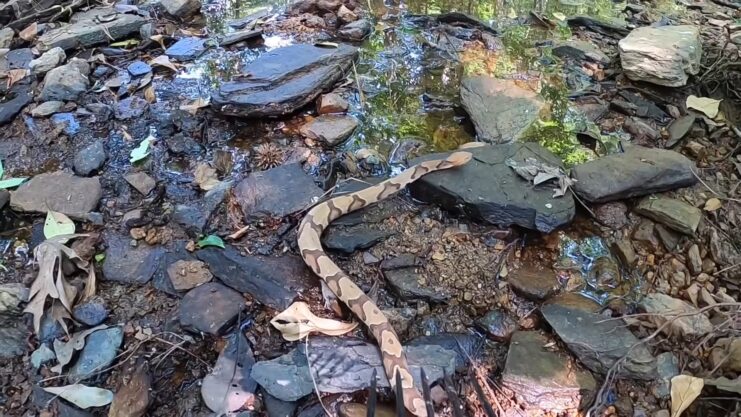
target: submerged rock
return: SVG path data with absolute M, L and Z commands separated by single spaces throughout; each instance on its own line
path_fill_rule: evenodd
M 17 211 L 39 213 L 45 213 L 49 210 L 56 211 L 77 219 L 86 219 L 88 214 L 96 208 L 102 195 L 102 188 L 98 177 L 88 178 L 78 177 L 62 171 L 37 175 L 21 185 L 16 190 L 11 192 L 11 208 Z
M 693 236 L 702 218 L 702 210 L 679 200 L 663 197 L 651 198 L 653 197 L 646 197 L 638 203 L 635 209 L 637 213 L 663 224 L 676 231 Z
M 668 150 L 647 148 L 638 146 L 628 146 L 623 153 L 613 154 L 576 166 L 572 170 L 572 175 L 577 181 L 574 186 L 574 190 L 584 199 L 594 203 L 611 201 L 646 195 L 692 185 L 696 183 L 697 179 L 693 172 L 694 164 L 691 160 L 676 152 Z
M 247 78 L 224 82 L 212 96 L 212 108 L 224 114 L 248 117 L 279 116 L 289 114 L 311 102 L 323 91 L 329 88 L 342 78 L 357 55 L 357 49 L 347 45 L 341 45 L 337 48 L 324 48 L 303 44 L 298 44 L 273 50 L 262 55 L 257 59 L 243 68 L 242 73 L 251 75 Z
M 540 111 L 546 107 L 545 103 L 536 92 L 521 87 L 513 80 L 507 80 L 482 75 L 478 76 L 467 76 L 461 82 L 460 92 L 461 96 L 461 103 L 473 122 L 479 140 L 490 143 L 505 143 L 520 139 L 526 131 L 540 117 Z
M 58 46 L 65 50 L 89 47 L 95 45 L 123 39 L 138 32 L 140 28 L 147 20 L 139 15 L 119 13 L 114 8 L 96 8 L 91 10 L 75 14 L 70 20 L 70 24 L 44 32 L 37 40 L 37 48 L 41 51 L 46 51 Z
M 197 287 L 188 292 L 181 301 L 178 314 L 180 325 L 188 329 L 215 335 L 221 334 L 229 325 L 233 324 L 240 312 L 244 307 L 244 299 L 241 294 L 219 283 L 211 282 Z
M 358 125 L 357 121 L 354 117 L 345 115 L 321 115 L 300 128 L 301 134 L 310 139 L 320 141 L 330 146 L 338 145 L 350 137 Z
M 635 81 L 644 81 L 664 86 L 675 87 L 685 86 L 689 75 L 695 75 L 699 73 L 701 64 L 702 48 L 699 30 L 696 26 L 681 25 L 679 26 L 641 27 L 635 29 L 618 43 L 621 61 L 623 70 L 627 77 Z
M 567 224 L 573 219 L 575 212 L 574 200 L 570 194 L 557 198 L 553 198 L 553 187 L 546 184 L 535 186 L 522 178 L 505 162 L 509 159 L 521 163 L 527 158 L 534 158 L 553 166 L 561 166 L 559 159 L 537 143 L 518 143 L 490 145 L 467 150 L 473 154 L 473 159 L 463 167 L 428 174 L 409 186 L 413 196 L 423 201 L 434 202 L 453 212 L 461 211 L 474 218 L 501 226 L 515 225 L 548 233 L 559 227 Z M 425 160 L 444 158 L 448 154 L 432 154 L 409 161 L 412 165 Z
M 559 289 L 559 283 L 553 270 L 539 270 L 532 267 L 526 266 L 511 272 L 507 278 L 507 281 L 514 291 L 520 295 L 528 299 L 538 301 L 544 300 L 554 294 Z

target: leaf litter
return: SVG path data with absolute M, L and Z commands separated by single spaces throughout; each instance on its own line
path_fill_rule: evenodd
M 110 404 L 113 399 L 113 394 L 110 390 L 94 387 L 87 386 L 82 384 L 74 384 L 70 385 L 57 387 L 44 387 L 43 390 L 50 393 L 58 396 L 72 403 L 83 410 L 91 407 L 100 407 Z
M 289 341 L 297 341 L 304 338 L 313 332 L 318 332 L 332 336 L 337 336 L 345 334 L 355 329 L 359 323 L 355 322 L 342 322 L 335 320 L 317 317 L 310 310 L 308 304 L 301 302 L 295 302 L 285 310 L 273 318 L 270 323 L 281 332 L 284 338 Z
M 679 417 L 692 403 L 700 394 L 704 386 L 704 381 L 702 378 L 698 378 L 688 375 L 677 375 L 671 379 L 671 417 Z
M 227 414 L 245 408 L 252 408 L 255 398 L 254 394 L 257 384 L 255 380 L 250 377 L 251 367 L 256 362 L 247 340 L 241 332 L 237 331 L 230 336 L 213 369 L 203 380 L 201 391 L 202 398 L 208 407 L 218 415 Z

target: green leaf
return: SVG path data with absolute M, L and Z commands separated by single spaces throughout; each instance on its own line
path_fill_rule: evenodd
M 128 47 L 137 45 L 139 44 L 139 40 L 135 39 L 129 39 L 121 41 L 113 43 L 112 43 L 108 46 L 115 47 L 128 48 Z
M 213 235 L 209 235 L 198 241 L 197 244 L 198 248 L 202 248 L 210 246 L 213 246 L 221 248 L 225 248 L 225 245 L 223 241 L 219 236 Z
M 0 189 L 4 189 L 17 187 L 18 186 L 27 180 L 27 178 L 12 178 L 10 179 L 4 180 L 0 180 Z
M 138 147 L 132 150 L 130 154 L 130 161 L 132 164 L 139 161 L 144 159 L 151 153 L 149 148 L 151 144 L 155 141 L 154 137 L 150 135 L 141 142 Z
M 105 253 L 98 253 L 100 254 L 96 254 L 94 258 L 97 263 L 101 263 L 105 260 L 106 256 Z
M 50 239 L 56 236 L 74 234 L 75 230 L 75 223 L 65 215 L 61 213 L 50 210 L 49 209 L 45 222 L 43 231 L 46 238 Z

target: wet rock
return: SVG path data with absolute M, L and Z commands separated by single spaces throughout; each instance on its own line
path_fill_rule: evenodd
M 75 306 L 72 313 L 75 320 L 92 327 L 103 323 L 108 316 L 109 312 L 102 300 L 91 300 Z
M 377 372 L 377 383 L 379 387 L 390 387 L 382 366 L 380 354 L 377 345 L 354 338 L 339 338 L 319 336 L 309 339 L 309 352 L 312 369 L 323 369 L 321 373 L 313 372 L 318 391 L 329 393 L 354 392 L 368 388 L 373 370 Z M 294 401 L 314 392 L 314 387 L 303 348 L 297 348 L 274 360 L 257 362 L 253 367 L 252 376 L 263 389 L 273 396 L 284 401 Z M 431 384 L 441 378 L 444 371 L 451 375 L 455 368 L 455 352 L 436 346 L 407 346 L 405 350 L 415 383 L 420 384 L 420 368 L 423 367 Z
M 329 146 L 334 146 L 338 145 L 349 138 L 358 125 L 357 121 L 353 116 L 339 115 L 323 115 L 318 117 L 301 127 L 300 131 L 302 135 L 310 139 L 320 141 Z
M 131 96 L 131 97 L 118 101 L 114 106 L 114 114 L 117 120 L 126 120 L 141 117 L 148 108 L 150 104 L 144 99 L 137 96 Z
M 207 192 L 203 198 L 194 203 L 188 204 L 179 204 L 175 206 L 173 213 L 173 220 L 185 229 L 189 233 L 193 235 L 199 235 L 204 232 L 211 216 L 215 212 L 225 199 L 231 188 L 232 183 L 224 181 L 219 183 L 217 186 Z
M 13 37 L 14 39 L 15 33 L 12 28 L 6 26 L 0 30 L 0 49 L 9 49 L 12 43 Z
M 65 103 L 61 101 L 47 101 L 40 104 L 34 108 L 31 112 L 31 117 L 47 117 L 53 114 L 60 112 L 65 107 Z
M 605 320 L 604 316 L 553 304 L 541 307 L 541 313 L 559 337 L 578 358 L 583 365 L 595 372 L 604 374 L 619 360 L 627 355 L 626 359 L 617 375 L 618 377 L 650 380 L 656 378 L 656 364 L 655 359 L 648 350 L 646 346 L 638 343 L 638 339 L 630 332 L 621 320 Z
M 117 350 L 121 346 L 123 339 L 123 329 L 118 326 L 108 328 L 96 331 L 87 336 L 85 346 L 80 353 L 78 358 L 74 365 L 69 369 L 69 376 L 80 380 L 84 380 L 94 376 L 93 373 L 105 369 L 112 364 L 118 354 Z
M 579 61 L 588 60 L 586 59 L 602 64 L 609 64 L 611 59 L 596 46 L 590 42 L 586 41 L 570 39 L 566 41 L 558 43 L 552 50 L 553 54 L 559 57 L 566 58 L 571 58 Z
M 341 39 L 345 39 L 351 41 L 360 41 L 366 38 L 370 34 L 372 30 L 372 26 L 369 20 L 365 19 L 361 19 L 347 24 L 338 30 L 337 34 Z
M 168 276 L 173 285 L 173 288 L 178 291 L 184 290 L 188 290 L 211 281 L 213 276 L 203 261 L 192 261 L 180 260 L 170 265 L 167 269 Z
M 188 37 L 180 39 L 174 44 L 167 48 L 165 52 L 169 57 L 181 61 L 188 61 L 196 59 L 205 52 L 207 48 L 206 39 L 194 37 Z
M 145 75 L 152 71 L 152 67 L 148 64 L 140 60 L 138 60 L 131 63 L 127 68 L 129 72 L 133 77 L 137 77 Z
M 15 84 L 0 102 L 0 125 L 3 125 L 12 121 L 15 117 L 25 106 L 33 101 L 33 95 L 30 86 L 27 85 Z
M 80 70 L 85 67 L 71 63 L 66 65 L 55 68 L 49 71 L 44 78 L 44 84 L 41 93 L 41 99 L 45 101 L 76 101 L 80 95 L 86 91 L 91 86 L 86 73 Z
M 593 210 L 598 221 L 606 226 L 616 230 L 623 228 L 628 224 L 627 214 L 628 210 L 627 205 L 622 202 L 616 201 L 614 202 L 607 203 L 596 206 Z
M 338 113 L 343 113 L 347 111 L 349 106 L 348 102 L 343 97 L 338 94 L 334 93 L 327 93 L 329 94 L 324 94 L 318 99 L 317 108 L 317 112 L 321 115 L 325 114 Z
M 66 59 L 65 51 L 61 48 L 55 47 L 42 54 L 41 56 L 29 62 L 29 68 L 32 74 L 39 75 L 43 75 L 62 64 Z
M 491 143 L 505 143 L 521 138 L 528 128 L 539 118 L 539 114 L 546 105 L 537 93 L 519 86 L 514 80 L 505 80 L 483 76 L 467 76 L 461 82 L 460 92 L 461 96 L 461 103 L 473 122 L 479 140 Z
M 31 354 L 30 361 L 34 369 L 39 369 L 42 365 L 55 359 L 56 356 L 53 350 L 49 348 L 46 343 L 40 345 L 40 347 Z
M 415 268 L 404 268 L 384 271 L 384 275 L 394 291 L 404 300 L 423 300 L 440 303 L 446 302 L 450 298 L 450 294 L 443 289 L 437 290 L 422 283 L 421 281 L 426 281 L 425 276 L 417 272 Z
M 146 23 L 146 19 L 138 15 L 118 13 L 113 8 L 96 8 L 89 11 L 75 14 L 70 20 L 71 24 L 44 32 L 37 40 L 37 48 L 42 52 L 57 47 L 67 50 L 78 48 L 85 48 L 95 45 L 123 39 L 137 33 L 142 25 Z
M 691 337 L 703 336 L 713 330 L 713 326 L 707 317 L 687 302 L 659 293 L 654 293 L 648 295 L 641 300 L 639 304 L 640 309 L 647 313 L 651 314 L 650 319 L 659 325 L 670 320 L 670 324 L 665 327 L 663 332 L 668 335 L 675 335 Z M 677 314 L 681 314 L 681 317 L 672 317 Z
M 580 196 L 590 202 L 597 203 L 619 200 L 693 185 L 698 181 L 693 173 L 694 163 L 679 153 L 667 150 L 646 148 L 638 146 L 630 146 L 625 148 L 625 152 L 610 155 L 576 166 L 572 170 L 572 177 L 577 180 L 574 189 Z
M 501 226 L 515 225 L 544 232 L 550 232 L 559 227 L 569 223 L 575 215 L 575 205 L 572 197 L 568 195 L 558 198 L 553 198 L 553 187 L 544 184 L 533 186 L 514 172 L 505 162 L 509 159 L 521 163 L 527 158 L 534 158 L 553 166 L 560 166 L 560 160 L 537 143 L 517 143 L 484 146 L 468 150 L 473 154 L 473 160 L 461 167 L 455 169 L 430 173 L 409 186 L 412 196 L 422 201 L 433 202 L 453 212 L 463 212 L 471 217 Z M 445 157 L 448 154 L 432 154 L 409 161 L 411 165 L 427 160 Z
M 630 240 L 626 238 L 623 238 L 612 243 L 611 248 L 616 257 L 620 260 L 621 264 L 627 269 L 634 267 L 638 259 L 634 249 Z
M 681 201 L 664 197 L 647 197 L 639 202 L 635 208 L 635 212 L 663 224 L 672 229 L 688 235 L 694 235 L 702 217 L 702 210 Z
M 242 256 L 233 248 L 229 246 L 225 249 L 215 248 L 206 248 L 199 250 L 195 253 L 198 259 L 207 263 L 212 274 L 226 285 L 242 293 L 249 293 L 259 302 L 277 310 L 283 310 L 289 307 L 297 296 L 317 285 L 317 279 L 306 266 L 300 257 L 292 255 L 284 255 L 280 257 Z
M 294 413 L 298 406 L 298 403 L 294 401 L 282 401 L 263 391 L 262 396 L 267 414 L 268 417 L 290 417 L 294 416 Z
M 694 125 L 696 118 L 695 114 L 688 114 L 673 121 L 668 127 L 669 138 L 665 146 L 666 148 L 670 148 L 674 146 L 686 136 Z
M 591 313 L 598 313 L 601 309 L 600 304 L 595 301 L 580 294 L 568 292 L 556 295 L 548 299 L 543 305 L 557 305 L 566 308 L 579 310 Z
M 243 30 L 238 32 L 234 32 L 226 34 L 218 38 L 218 43 L 220 47 L 224 47 L 241 42 L 255 38 L 260 38 L 263 32 L 262 29 L 257 29 L 253 30 Z
M 579 370 L 574 362 L 565 354 L 552 351 L 545 347 L 548 343 L 548 339 L 536 332 L 524 332 L 520 331 L 513 334 L 502 378 L 502 385 L 515 393 L 526 409 L 534 409 L 549 410 L 556 413 L 571 410 L 579 409 L 588 404 L 594 394 L 596 383 L 592 375 L 587 372 Z
M 102 268 L 104 279 L 121 283 L 138 284 L 145 284 L 151 279 L 163 255 L 163 250 L 159 247 L 154 247 L 142 244 L 135 247 L 131 247 L 129 238 L 123 236 L 108 234 L 104 239 L 107 245 L 106 256 Z
M 245 217 L 249 220 L 267 217 L 283 217 L 309 207 L 315 199 L 321 196 L 323 192 L 303 170 L 300 164 L 288 164 L 264 171 L 251 173 L 236 186 L 235 193 L 236 198 L 244 213 Z
M 510 272 L 506 280 L 516 293 L 528 299 L 536 301 L 544 300 L 554 294 L 559 289 L 559 284 L 555 274 L 552 270 L 539 270 L 532 267 L 524 266 L 521 268 Z
M 7 203 L 9 202 L 10 198 L 10 193 L 8 190 L 4 189 L 0 189 L 0 209 L 4 208 Z
M 502 310 L 496 309 L 490 311 L 482 317 L 478 318 L 474 323 L 481 329 L 492 339 L 499 342 L 508 342 L 511 336 L 517 329 L 517 322 L 506 312 Z
M 391 232 L 377 229 L 369 225 L 360 225 L 349 227 L 330 227 L 328 231 L 322 236 L 322 243 L 326 248 L 349 254 L 358 250 L 367 249 L 384 240 L 394 234 Z
M 193 289 L 186 294 L 181 301 L 178 315 L 180 324 L 185 328 L 209 334 L 218 335 L 234 322 L 244 307 L 244 299 L 241 294 L 221 284 L 213 282 L 204 284 Z
M 162 0 L 161 4 L 167 12 L 169 14 L 175 17 L 184 18 L 194 14 L 200 11 L 201 7 L 201 0 Z
M 176 155 L 198 155 L 204 150 L 200 143 L 191 137 L 183 134 L 184 133 L 178 133 L 174 135 L 166 137 L 165 140 L 169 150 Z
M 676 356 L 671 352 L 665 352 L 657 355 L 657 367 L 658 379 L 654 385 L 653 392 L 656 397 L 662 399 L 667 399 L 670 397 L 671 383 L 671 379 L 675 376 L 680 374 L 679 362 Z
M 664 86 L 679 87 L 686 84 L 689 75 L 695 75 L 699 73 L 701 64 L 702 48 L 699 31 L 697 27 L 686 25 L 679 26 L 641 27 L 635 29 L 618 43 L 622 67 L 626 76 L 635 81 L 644 81 Z
M 250 78 L 224 82 L 212 96 L 212 108 L 222 114 L 249 117 L 278 116 L 290 114 L 316 99 L 319 94 L 332 86 L 343 77 L 357 55 L 357 49 L 347 45 L 341 45 L 337 48 L 322 48 L 304 44 L 299 44 L 273 50 L 263 54 L 257 59 L 243 68 L 242 73 L 251 74 Z
M 74 169 L 77 174 L 83 176 L 88 176 L 100 169 L 103 165 L 107 157 L 102 141 L 98 140 L 79 151 L 75 156 L 74 161 Z
M 411 325 L 417 314 L 416 310 L 409 307 L 405 307 L 401 308 L 394 308 L 382 309 L 381 311 L 386 317 L 401 339 L 407 334 L 407 333 Z
M 49 210 L 57 211 L 77 219 L 85 219 L 88 213 L 94 211 L 98 204 L 102 194 L 102 189 L 98 177 L 88 178 L 78 177 L 62 171 L 37 175 L 21 185 L 15 191 L 11 191 L 11 208 L 16 211 L 38 213 L 45 213 Z
M 438 346 L 444 349 L 452 351 L 456 353 L 456 370 L 460 372 L 467 369 L 470 365 L 470 358 L 476 355 L 476 352 L 480 352 L 485 343 L 485 339 L 481 337 L 465 333 L 442 333 L 433 335 L 418 337 L 408 342 L 405 346 L 422 346 L 431 345 Z
M 149 194 L 154 188 L 156 184 L 155 180 L 150 177 L 150 176 L 143 172 L 136 172 L 134 173 L 128 174 L 124 177 L 128 183 L 143 195 L 145 196 Z
M 337 12 L 337 16 L 339 20 L 343 23 L 349 23 L 358 20 L 358 16 L 351 10 L 344 5 L 341 5 Z

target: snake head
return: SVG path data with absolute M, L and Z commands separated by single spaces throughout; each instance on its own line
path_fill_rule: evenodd
M 469 162 L 472 158 L 472 153 L 463 151 L 459 151 L 451 154 L 444 160 L 452 167 L 464 165 Z

